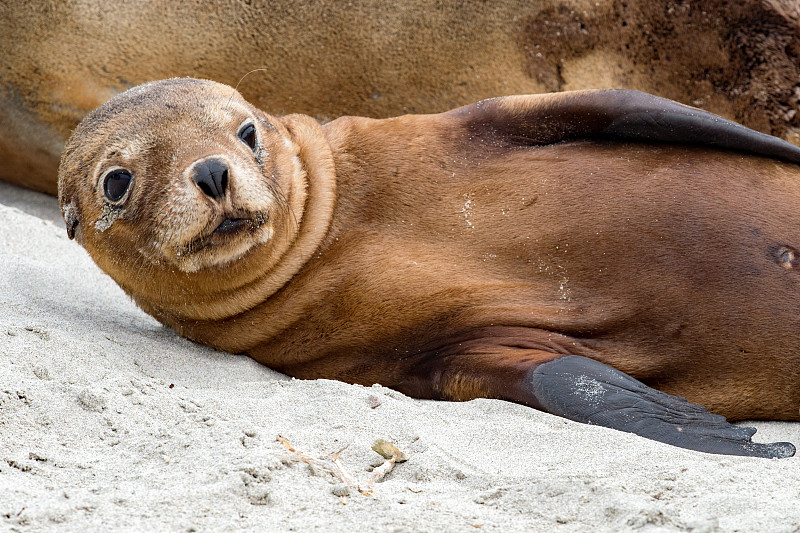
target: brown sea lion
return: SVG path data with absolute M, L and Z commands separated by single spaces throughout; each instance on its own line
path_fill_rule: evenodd
M 714 453 L 771 457 L 793 456 L 791 443 L 753 444 L 753 429 L 729 425 L 723 417 L 800 420 L 800 319 L 800 221 L 793 220 L 800 197 L 800 148 L 711 114 L 637 91 L 608 90 L 497 98 L 436 115 L 412 115 L 380 120 L 345 116 L 323 126 L 306 115 L 271 116 L 254 107 L 227 85 L 192 79 L 170 79 L 131 89 L 90 113 L 73 133 L 61 161 L 59 195 L 68 231 L 141 308 L 186 337 L 230 352 L 245 353 L 264 364 L 298 378 L 328 378 L 369 385 L 377 382 L 418 398 L 461 400 L 485 397 L 514 401 L 574 420 L 607 426 L 685 448 Z
M 69 134 L 85 114 L 120 92 L 150 80 L 178 76 L 200 77 L 235 85 L 249 72 L 238 88 L 249 102 L 274 114 L 303 113 L 325 120 L 349 113 L 374 117 L 439 112 L 492 96 L 594 88 L 629 88 L 647 91 L 723 115 L 746 125 L 796 142 L 800 120 L 797 85 L 800 78 L 800 11 L 795 0 L 695 0 L 688 2 L 597 0 L 439 0 L 433 5 L 427 0 L 351 2 L 306 2 L 300 7 L 295 0 L 216 0 L 212 3 L 157 0 L 109 3 L 105 0 L 57 1 L 17 0 L 0 3 L 0 178 L 55 195 L 58 161 Z

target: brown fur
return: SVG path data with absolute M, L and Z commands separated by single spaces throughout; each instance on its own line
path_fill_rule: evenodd
M 569 93 L 497 100 L 439 115 L 412 115 L 382 120 L 345 116 L 321 127 L 311 118 L 295 114 L 278 119 L 249 105 L 227 87 L 209 83 L 167 82 L 127 94 L 98 110 L 78 128 L 67 146 L 60 172 L 60 198 L 68 223 L 95 260 L 149 313 L 187 337 L 229 351 L 246 353 L 268 366 L 301 378 L 330 378 L 365 384 L 380 383 L 418 397 L 464 400 L 483 395 L 524 402 L 520 381 L 530 367 L 567 353 L 595 358 L 668 393 L 684 396 L 730 418 L 800 419 L 800 353 L 796 248 L 800 242 L 800 221 L 793 220 L 800 200 L 800 167 L 772 159 L 703 147 L 580 140 L 540 146 L 521 146 L 522 129 L 510 139 L 499 134 L 504 122 L 539 132 L 539 123 L 521 120 L 525 109 L 568 108 L 586 97 Z M 258 117 L 259 137 L 269 155 L 261 170 L 243 156 L 231 165 L 231 202 L 237 203 L 236 182 L 259 176 L 270 183 L 262 199 L 275 237 L 238 257 L 195 270 L 169 255 L 154 256 L 167 228 L 215 219 L 201 190 L 189 187 L 180 214 L 171 209 L 169 187 L 186 182 L 185 171 L 199 157 L 247 153 L 235 135 L 237 125 L 249 116 Z M 104 166 L 131 167 L 135 176 L 130 198 L 107 229 L 96 227 L 105 205 L 96 181 Z M 114 138 L 135 155 L 100 157 Z M 248 233 L 220 241 L 221 252 L 232 241 L 251 241 Z M 188 114 L 199 131 L 178 127 Z M 300 167 L 291 166 L 290 154 L 298 154 Z
M 324 120 L 347 114 L 382 117 L 406 113 L 435 113 L 488 97 L 512 94 L 611 87 L 640 89 L 704 108 L 795 142 L 797 138 L 800 13 L 794 0 L 700 0 L 684 2 L 601 0 L 534 0 L 406 2 L 312 2 L 300 7 L 289 1 L 216 0 L 213 4 L 155 1 L 114 4 L 93 0 L 82 2 L 4 2 L 0 11 L 0 178 L 55 195 L 56 169 L 65 140 L 84 115 L 113 96 L 145 81 L 174 76 L 202 77 L 234 85 L 250 70 L 264 68 L 244 79 L 239 89 L 249 101 L 275 115 L 296 111 Z

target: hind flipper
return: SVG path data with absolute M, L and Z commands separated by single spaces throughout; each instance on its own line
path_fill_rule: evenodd
M 614 89 L 577 91 L 547 94 L 510 96 L 490 99 L 450 111 L 449 115 L 460 120 L 470 132 L 471 137 L 483 138 L 493 144 L 506 144 L 516 146 L 538 146 L 574 140 L 661 142 L 713 147 L 766 156 L 800 164 L 800 148 L 782 139 L 758 132 L 703 110 L 687 106 L 671 100 L 635 90 Z

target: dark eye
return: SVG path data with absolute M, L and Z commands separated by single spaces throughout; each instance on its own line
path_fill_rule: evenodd
M 133 178 L 132 174 L 128 170 L 122 169 L 116 169 L 111 171 L 106 175 L 103 186 L 105 197 L 112 202 L 117 202 L 124 197 L 129 188 Z
M 251 148 L 251 150 L 255 151 L 257 147 L 256 132 L 255 128 L 253 124 L 246 124 L 239 130 L 238 135 L 239 139 Z

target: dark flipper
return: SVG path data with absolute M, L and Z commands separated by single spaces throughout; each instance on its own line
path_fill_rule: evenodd
M 528 390 L 543 410 L 579 422 L 593 424 L 633 433 L 651 439 L 680 447 L 708 453 L 773 458 L 792 457 L 796 448 L 788 442 L 765 444 L 751 442 L 751 436 L 756 432 L 754 428 L 732 426 L 721 416 L 710 413 L 702 406 L 688 402 L 683 398 L 662 393 L 615 369 L 597 361 L 582 356 L 564 356 L 540 365 L 531 370 L 527 379 Z
M 580 139 L 662 142 L 708 146 L 777 158 L 800 164 L 800 148 L 779 138 L 761 133 L 708 112 L 680 104 L 671 100 L 634 90 L 593 90 L 525 96 L 512 96 L 487 100 L 450 111 L 462 120 L 473 135 L 485 137 L 492 142 L 521 146 L 535 146 Z
M 421 398 L 465 400 L 481 397 L 502 399 L 530 406 L 574 421 L 608 427 L 679 447 L 708 453 L 773 458 L 792 457 L 796 450 L 792 444 L 783 442 L 763 444 L 750 441 L 756 429 L 730 425 L 723 416 L 710 413 L 704 407 L 654 389 L 616 369 L 579 353 L 590 354 L 589 350 L 570 337 L 533 328 L 493 326 L 451 336 L 442 342 L 427 346 L 418 353 L 403 382 L 393 386 L 409 395 Z

